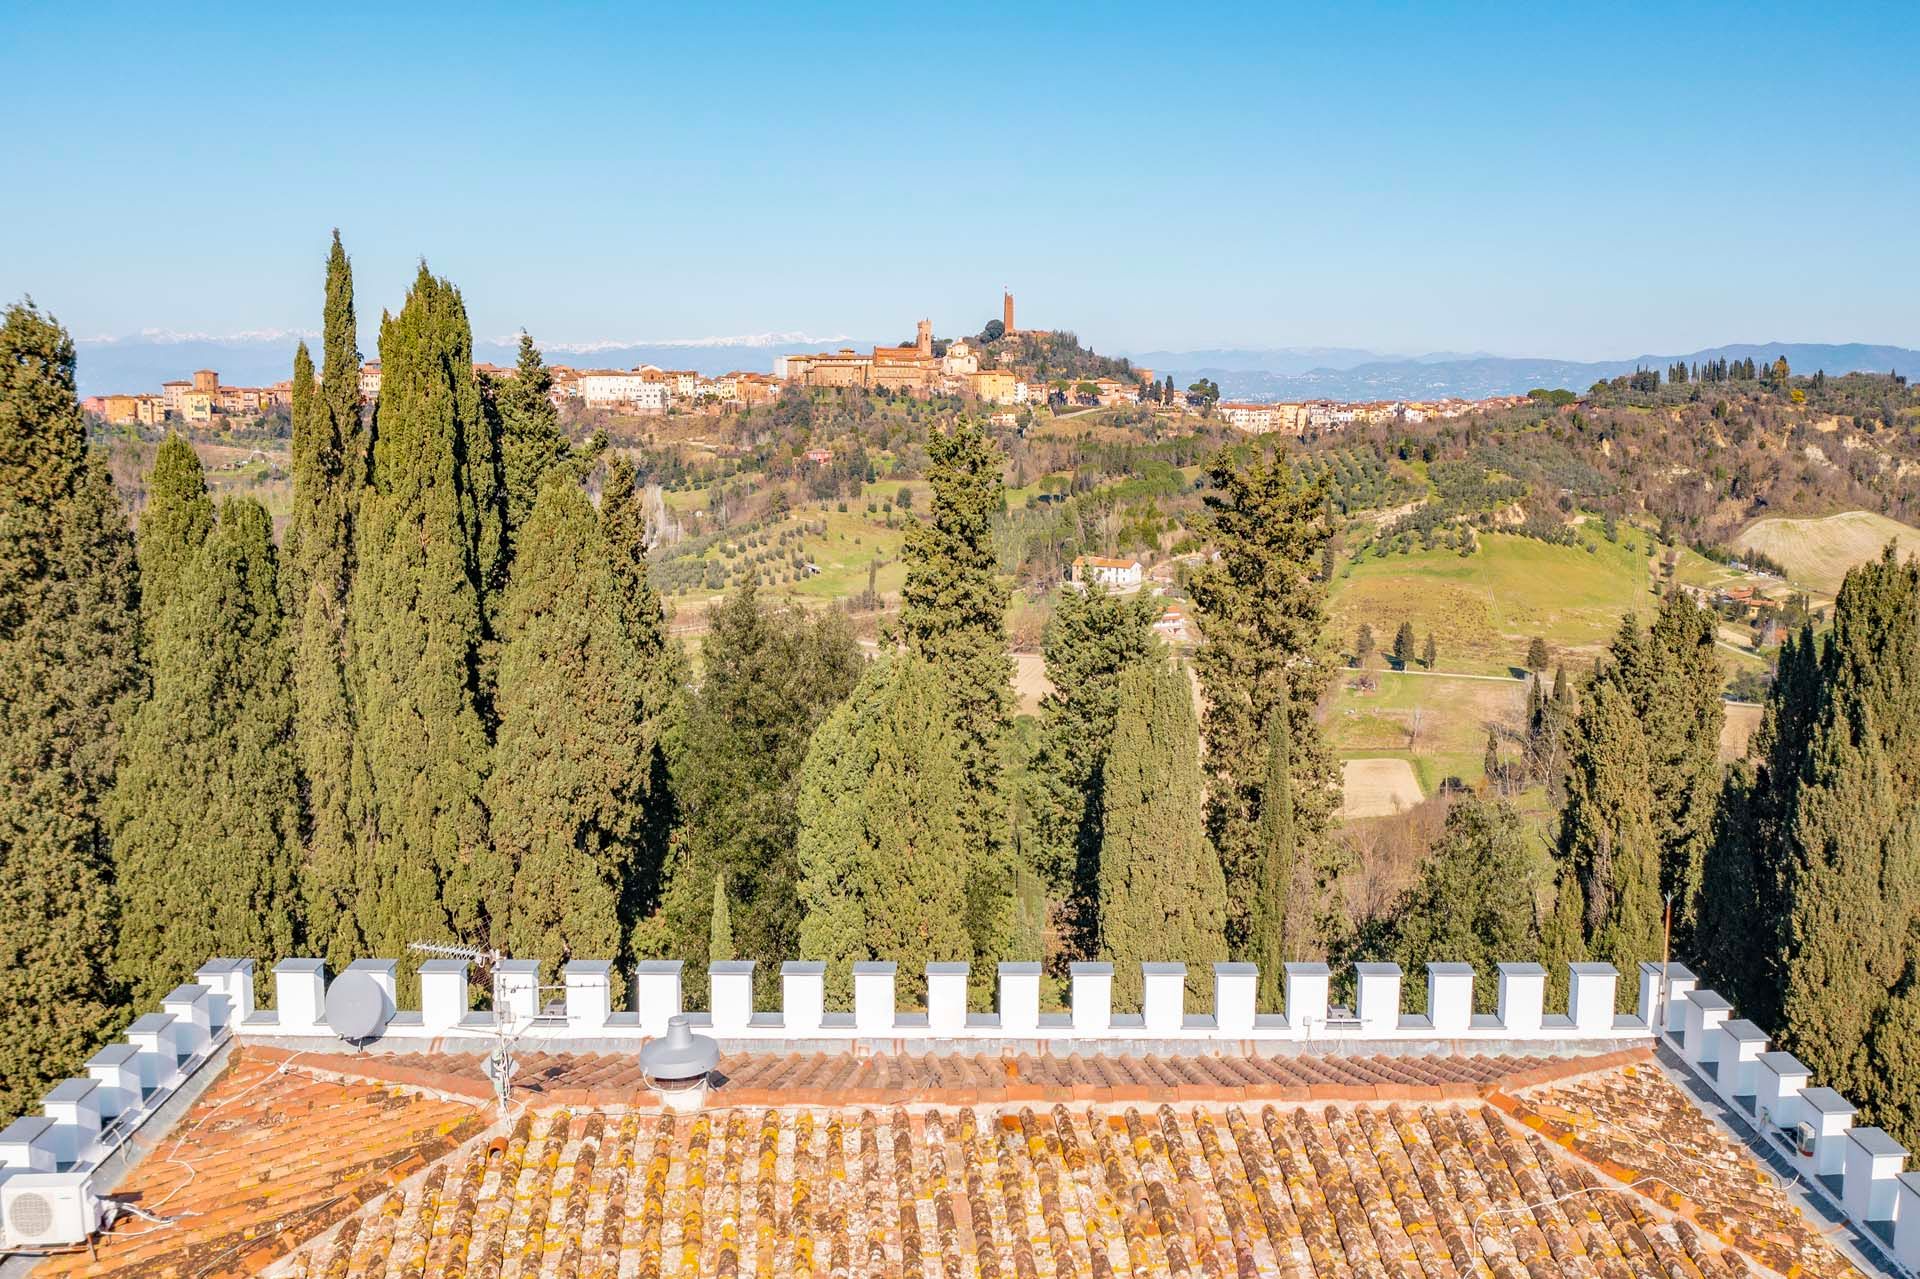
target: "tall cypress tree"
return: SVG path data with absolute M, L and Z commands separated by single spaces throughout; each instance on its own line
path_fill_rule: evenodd
M 102 809 L 120 746 L 120 730 L 143 686 L 138 640 L 139 601 L 134 543 L 105 466 L 89 453 L 74 384 L 75 351 L 68 333 L 29 302 L 8 307 L 0 324 L 0 975 L 0 1114 L 21 1113 L 54 1080 L 71 1073 L 122 1016 L 109 965 L 115 928 Z
M 202 464 L 191 444 L 177 433 L 169 432 L 157 450 L 147 486 L 147 500 L 140 514 L 137 542 L 143 630 L 151 643 L 157 621 L 173 589 L 206 540 L 213 526 L 214 510 L 205 485 Z
M 1272 715 L 1288 715 L 1296 864 L 1317 883 L 1333 875 L 1338 857 L 1329 833 L 1338 794 L 1338 774 L 1315 713 L 1338 661 L 1325 646 L 1324 588 L 1313 571 L 1330 533 L 1323 489 L 1300 478 L 1283 455 L 1261 456 L 1240 465 L 1225 451 L 1210 463 L 1204 527 L 1218 557 L 1198 568 L 1190 585 L 1206 641 L 1194 658 L 1207 703 L 1203 728 L 1208 778 L 1208 827 L 1228 880 L 1230 950 L 1238 956 L 1253 954 L 1254 899 L 1260 889 L 1262 795 L 1266 792 Z
M 732 961 L 736 956 L 733 941 L 725 873 L 714 876 L 714 891 L 710 915 L 708 957 L 709 962 Z
M 516 542 L 520 530 L 531 514 L 546 474 L 569 457 L 569 443 L 559 426 L 558 412 L 551 400 L 552 377 L 530 336 L 521 332 L 515 376 L 487 389 L 498 413 L 505 517 L 509 551 Z
M 1879 560 L 1850 570 L 1835 603 L 1834 624 L 1821 661 L 1822 694 L 1795 803 L 1787 878 L 1781 1039 L 1818 1074 L 1861 1106 L 1864 1116 L 1908 1143 L 1920 1138 L 1920 1123 L 1909 1103 L 1920 1086 L 1920 1066 L 1914 1058 L 1916 985 L 1920 985 L 1920 747 L 1920 564 L 1897 562 L 1890 546 Z
M 1151 599 L 1111 594 L 1098 587 L 1085 591 L 1063 590 L 1044 632 L 1043 653 L 1050 689 L 1040 702 L 1039 740 L 1034 754 L 1036 851 L 1031 859 L 1053 895 L 1072 904 L 1078 953 L 1093 953 L 1099 887 L 1103 770 L 1120 704 L 1119 683 L 1126 671 L 1147 660 L 1156 647 L 1151 628 L 1159 606 Z
M 1296 921 L 1292 918 L 1295 900 L 1294 883 L 1298 867 L 1290 716 L 1277 707 L 1268 724 L 1266 770 L 1260 797 L 1259 856 L 1254 898 L 1249 905 L 1249 959 L 1259 967 L 1259 1000 L 1271 1009 L 1280 1007 L 1284 974 Z
M 503 940 L 510 869 L 489 841 L 481 795 L 488 764 L 485 583 L 493 579 L 500 545 L 497 442 L 486 435 L 472 372 L 470 332 L 460 294 L 422 265 L 402 311 L 383 319 L 380 344 L 383 380 L 370 451 L 370 481 L 358 499 L 355 515 L 356 564 L 349 606 L 355 721 L 352 806 L 359 867 L 350 908 L 354 928 L 374 954 L 400 954 L 411 940 L 451 936 L 479 944 Z
M 153 693 L 133 718 L 110 807 L 121 925 L 117 963 L 136 1006 L 147 1006 L 212 955 L 246 956 L 265 966 L 292 952 L 298 933 L 299 811 L 290 680 L 291 656 L 282 618 L 270 516 L 256 500 L 231 499 L 222 506 L 217 527 L 177 581 L 153 634 Z
M 931 961 L 970 960 L 977 953 L 967 925 L 968 877 L 973 865 L 963 813 L 968 799 L 963 740 L 950 706 L 946 671 L 910 652 L 877 662 L 817 734 L 802 770 L 796 845 L 803 916 L 798 933 L 802 957 L 830 962 L 829 991 L 840 1002 L 850 994 L 848 964 L 861 959 L 897 961 L 900 987 L 908 1001 L 924 997 L 924 965 Z
M 640 837 L 638 871 L 627 883 L 630 899 L 625 911 L 627 918 L 641 919 L 658 907 L 672 834 L 679 827 L 680 813 L 671 778 L 671 755 L 682 735 L 683 691 L 689 679 L 685 650 L 669 637 L 664 608 L 649 575 L 647 515 L 636 490 L 635 470 L 625 455 L 615 454 L 609 461 L 598 514 L 618 595 L 623 629 L 643 673 L 641 718 L 644 728 L 645 824 Z
M 1695 922 L 1722 779 L 1718 750 L 1725 716 L 1722 692 L 1725 677 L 1715 650 L 1715 616 L 1676 590 L 1665 598 L 1639 650 L 1647 668 L 1637 672 L 1625 660 L 1610 667 L 1626 685 L 1647 736 L 1657 838 L 1662 851 L 1661 888 L 1673 897 L 1676 935 L 1688 939 Z
M 292 506 L 286 532 L 281 576 L 294 657 L 297 738 L 304 794 L 306 854 L 302 874 L 309 942 L 336 967 L 370 953 L 354 903 L 360 871 L 354 836 L 362 814 L 354 813 L 353 759 L 355 726 L 347 657 L 348 603 L 354 560 L 353 519 L 368 467 L 359 404 L 360 359 L 350 263 L 335 231 L 326 269 L 322 361 L 318 383 L 304 342 L 296 353 L 292 386 Z
M 642 671 L 626 634 L 608 548 L 592 504 L 567 468 L 550 472 L 529 518 L 500 614 L 500 722 L 486 792 L 492 842 L 515 873 L 506 937 L 513 954 L 544 960 L 553 976 L 567 957 L 621 957 L 633 920 L 626 917 L 628 878 L 645 873 L 639 861 L 645 792 Z
M 1614 680 L 1597 679 L 1572 734 L 1568 775 L 1568 799 L 1560 821 L 1559 855 L 1562 866 L 1573 873 L 1580 889 L 1587 951 L 1596 959 L 1611 962 L 1624 973 L 1633 973 L 1640 962 L 1659 959 L 1662 952 L 1663 907 L 1660 878 L 1660 856 L 1646 736 L 1631 700 Z
M 1198 730 L 1187 676 L 1164 657 L 1130 667 L 1119 679 L 1119 702 L 1111 748 L 1103 773 L 1099 895 L 1100 955 L 1114 964 L 1114 998 L 1123 1009 L 1140 1006 L 1142 960 L 1178 960 L 1187 963 L 1187 990 L 1197 1000 L 1212 990 L 1212 963 L 1225 959 L 1225 880 L 1216 854 L 1206 839 Z
M 899 627 L 908 648 L 943 671 L 959 736 L 960 763 L 967 793 L 962 809 L 971 854 L 967 875 L 967 926 L 982 960 L 1010 955 L 1015 946 L 1014 889 L 1001 773 L 1011 710 L 1011 665 L 1004 626 L 1009 587 L 999 571 L 992 540 L 992 520 L 1003 508 L 1001 457 L 976 418 L 964 417 L 946 432 L 929 438 L 930 517 L 909 527 L 903 552 L 907 565 Z M 976 975 L 976 990 L 989 989 L 984 963 Z

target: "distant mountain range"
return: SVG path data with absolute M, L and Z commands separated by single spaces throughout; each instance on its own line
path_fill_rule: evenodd
M 1896 346 L 1861 344 L 1762 343 L 1729 345 L 1698 351 L 1593 362 L 1449 352 L 1404 356 L 1342 346 L 1129 352 L 1129 358 L 1184 387 L 1202 377 L 1214 380 L 1229 399 L 1280 400 L 1328 399 L 1351 400 L 1468 398 L 1521 393 L 1540 386 L 1584 391 L 1591 383 L 1645 366 L 1663 369 L 1677 360 L 1747 359 L 1768 362 L 1783 354 L 1797 372 L 1891 371 L 1920 377 L 1920 351 Z M 157 390 L 162 382 L 204 367 L 216 369 L 229 385 L 267 385 L 289 377 L 295 345 L 304 338 L 317 346 L 317 334 L 271 331 L 220 336 L 147 332 L 131 337 L 78 340 L 78 386 L 82 395 Z M 867 349 L 872 340 L 796 332 L 645 342 L 552 343 L 542 347 L 549 362 L 623 369 L 645 364 L 716 374 L 734 369 L 769 372 L 778 353 L 845 346 Z M 514 363 L 517 336 L 476 341 L 475 358 L 501 364 Z
M 1216 381 L 1225 398 L 1269 401 L 1470 398 L 1523 393 L 1538 386 L 1584 391 L 1595 382 L 1628 373 L 1641 366 L 1661 369 L 1681 359 L 1690 364 L 1725 358 L 1770 362 L 1783 354 L 1796 372 L 1896 372 L 1911 378 L 1920 374 L 1920 350 L 1885 345 L 1782 343 L 1728 345 L 1680 354 L 1647 354 L 1623 360 L 1593 362 L 1441 352 L 1417 356 L 1392 356 L 1348 348 L 1288 348 L 1129 353 L 1134 363 L 1153 369 L 1157 377 L 1170 373 L 1181 388 L 1202 377 Z

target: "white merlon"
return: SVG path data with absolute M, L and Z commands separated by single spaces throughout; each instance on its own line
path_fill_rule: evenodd
M 1363 1034 L 1379 1034 L 1397 1030 L 1400 1023 L 1400 989 L 1402 973 L 1397 963 L 1359 963 L 1354 966 L 1356 977 L 1356 1014 Z
M 942 1037 L 964 1035 L 968 1019 L 968 983 L 971 965 L 956 961 L 934 961 L 926 965 L 928 1027 L 931 1034 Z
M 1813 1153 L 1810 1160 L 1801 1159 L 1802 1168 L 1820 1176 L 1839 1176 L 1843 1173 L 1848 1131 L 1857 1112 L 1855 1106 L 1830 1087 L 1804 1088 L 1800 1094 L 1801 1120 L 1813 1128 Z
M 1217 962 L 1213 965 L 1214 988 L 1215 1029 L 1223 1036 L 1242 1037 L 1252 1034 L 1257 1022 L 1258 967 L 1252 963 Z
M 863 961 L 852 964 L 854 988 L 854 1030 L 864 1036 L 890 1036 L 895 1029 L 896 1011 L 895 991 L 897 964 L 891 961 Z
M 1142 976 L 1142 1026 L 1148 1036 L 1177 1035 L 1185 1028 L 1185 964 L 1181 962 L 1146 962 L 1141 964 Z
M 1071 1027 L 1076 1034 L 1090 1036 L 1107 1032 L 1112 1026 L 1112 994 L 1113 964 L 1102 961 L 1081 961 L 1070 964 L 1071 994 Z
M 748 1028 L 752 1021 L 754 961 L 750 960 L 714 961 L 709 966 L 711 1029 L 715 1035 L 733 1035 Z
M 1843 1158 L 1842 1207 L 1856 1221 L 1871 1223 L 1893 1220 L 1898 1206 L 1899 1180 L 1909 1152 L 1879 1127 L 1863 1127 L 1849 1130 Z
M 1603 1033 L 1614 1026 L 1618 973 L 1612 964 L 1583 962 L 1570 964 L 1569 1008 L 1568 1015 L 1576 1032 L 1583 1034 Z
M 606 960 L 572 960 L 565 965 L 563 971 L 567 1025 L 569 1030 L 585 1034 L 605 1029 L 612 1011 L 613 962 Z
M 648 1036 L 657 1036 L 665 1033 L 669 1019 L 683 1011 L 682 960 L 650 960 L 636 963 L 635 998 L 638 1033 Z
M 1000 1030 L 1003 1035 L 1025 1037 L 1037 1034 L 1040 1022 L 1040 991 L 1041 965 L 1037 962 L 1001 962 L 998 967 L 1000 1002 Z
M 1898 1190 L 1892 1242 L 1895 1259 L 1910 1273 L 1920 1273 L 1920 1171 L 1902 1173 L 1898 1179 Z
M 1758 1089 L 1758 1061 L 1767 1048 L 1768 1036 L 1756 1024 L 1743 1018 L 1724 1022 L 1718 1029 L 1719 1042 L 1716 1052 L 1716 1083 L 1720 1092 L 1729 1099 L 1756 1096 Z
M 782 964 L 781 972 L 784 1024 L 790 1034 L 809 1035 L 819 1030 L 823 1021 L 825 964 L 818 961 L 787 961 Z M 962 1007 L 964 1012 L 964 973 L 962 979 L 963 992 Z
M 1539 1032 L 1543 1026 L 1546 971 L 1540 964 L 1529 962 L 1503 962 L 1498 965 L 1499 981 L 1497 1019 L 1503 1030 L 1510 1034 L 1529 1035 Z
M 326 983 L 324 963 L 320 960 L 308 958 L 293 958 L 280 961 L 274 968 L 276 995 L 276 1028 L 283 1032 L 324 1030 L 323 1013 L 324 992 Z
M 1472 1029 L 1474 970 L 1470 964 L 1441 962 L 1427 964 L 1427 1014 L 1431 1029 L 1437 1036 L 1450 1037 L 1463 1035 Z
M 1682 1001 L 1683 1025 L 1683 1055 L 1690 1066 L 1709 1073 L 1715 1062 L 1719 1036 L 1715 1032 L 1727 1019 L 1732 1009 L 1730 1002 L 1716 992 L 1704 989 L 1692 989 Z
M 1668 975 L 1665 1000 L 1666 1018 L 1665 1031 L 1670 1034 L 1679 1033 L 1685 1029 L 1685 1016 L 1684 1007 L 1687 996 L 1697 985 L 1697 977 L 1683 965 L 1675 963 L 1667 965 Z
M 540 1014 L 539 981 L 540 966 L 537 960 L 504 959 L 495 964 L 493 977 L 495 1006 L 501 1011 L 508 1026 L 515 1030 L 530 1027 Z
M 422 1029 L 430 1035 L 460 1026 L 470 1007 L 468 961 L 454 958 L 432 958 L 419 964 Z

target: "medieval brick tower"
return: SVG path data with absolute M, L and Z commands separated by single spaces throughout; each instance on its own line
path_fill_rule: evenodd
M 1015 320 L 1014 298 L 1010 291 L 1004 291 L 1003 296 L 1003 329 L 1008 336 L 1016 333 Z
M 933 341 L 930 319 L 923 319 L 917 322 L 916 331 L 916 347 L 920 358 L 931 358 L 933 351 Z

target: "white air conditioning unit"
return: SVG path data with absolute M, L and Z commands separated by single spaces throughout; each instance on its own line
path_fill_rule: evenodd
M 16 1173 L 0 1181 L 0 1247 L 11 1250 L 64 1246 L 82 1242 L 98 1229 L 101 1209 L 88 1176 L 52 1173 Z

